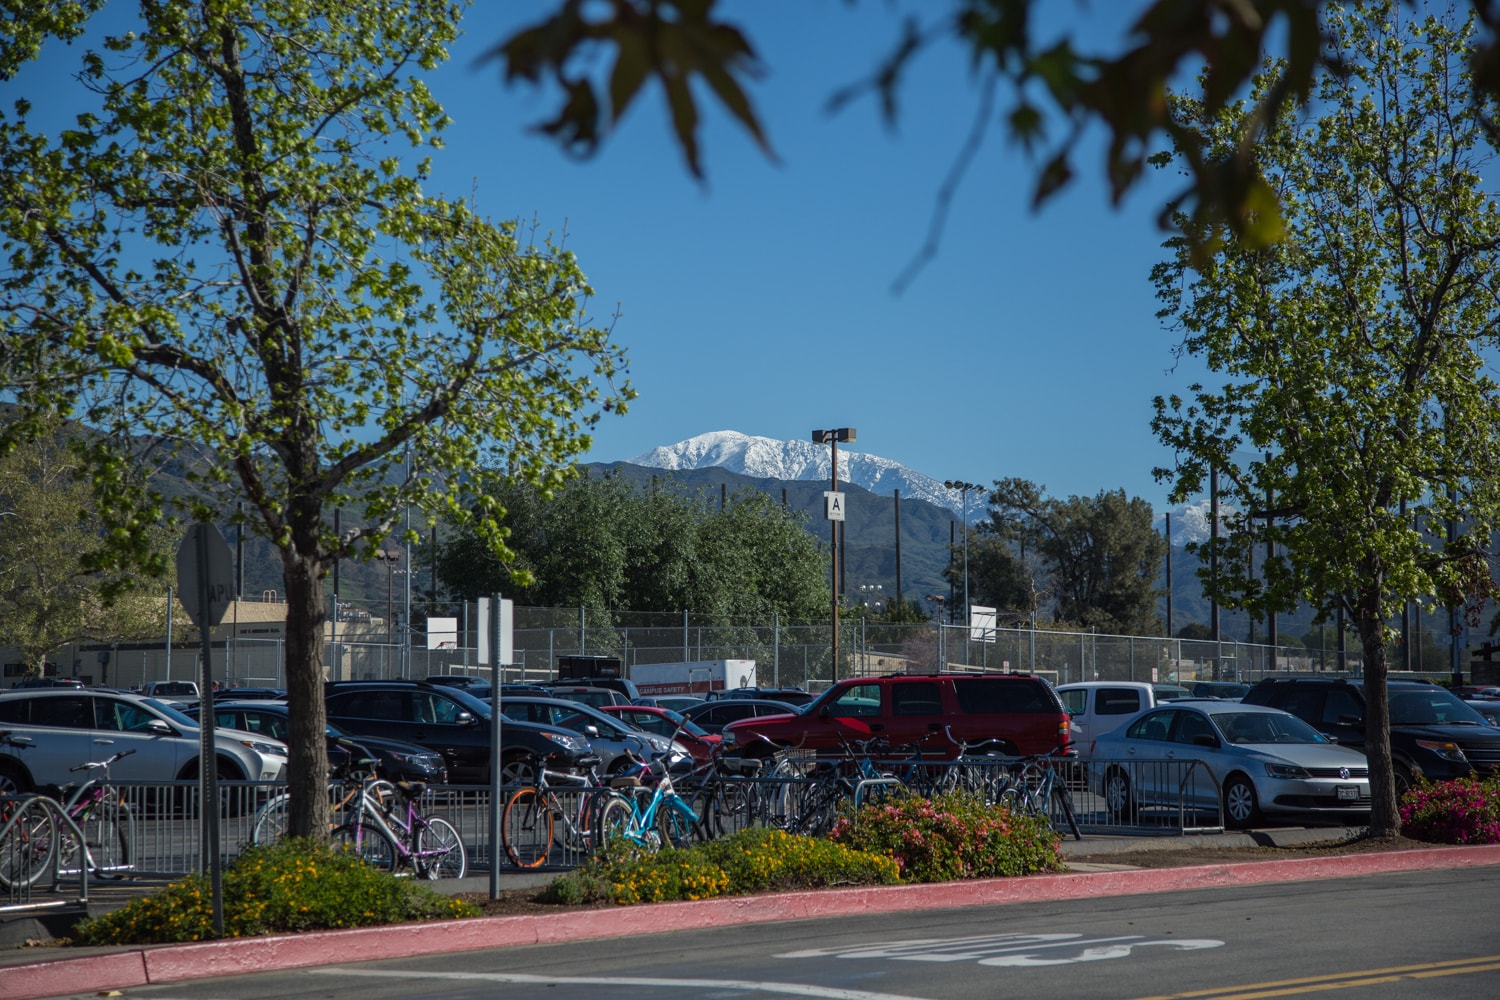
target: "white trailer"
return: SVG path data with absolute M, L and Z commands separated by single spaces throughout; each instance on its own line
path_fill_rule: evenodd
M 729 659 L 652 664 L 635 664 L 630 671 L 630 678 L 636 685 L 642 696 L 683 695 L 703 696 L 708 692 L 756 686 L 755 660 Z

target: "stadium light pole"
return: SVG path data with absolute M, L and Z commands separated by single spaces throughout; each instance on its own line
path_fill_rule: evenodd
M 969 526 L 967 521 L 968 503 L 968 496 L 971 491 L 982 489 L 980 485 L 960 480 L 948 480 L 943 483 L 946 488 L 959 491 L 961 495 L 961 506 L 964 532 L 963 541 L 963 584 L 965 639 L 966 652 L 969 635 L 970 602 L 969 585 L 968 549 Z

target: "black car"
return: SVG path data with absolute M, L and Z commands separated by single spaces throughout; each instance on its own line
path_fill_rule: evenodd
M 492 717 L 491 705 L 461 689 L 419 681 L 335 681 L 324 685 L 328 721 L 358 740 L 366 735 L 396 738 L 439 752 L 447 762 L 451 780 L 458 784 L 487 784 L 490 780 Z M 572 731 L 551 726 L 506 720 L 502 725 L 501 778 L 506 785 L 531 783 L 538 759 L 551 771 L 581 771 L 599 762 L 587 740 Z
M 1485 723 L 1484 718 L 1442 686 L 1413 681 L 1389 681 L 1387 685 L 1392 755 L 1398 795 L 1409 788 L 1418 772 L 1433 780 L 1444 780 L 1477 772 L 1488 774 L 1500 769 L 1500 730 Z M 1344 745 L 1363 750 L 1365 746 L 1365 690 L 1361 680 L 1292 677 L 1267 679 L 1255 684 L 1243 698 L 1244 703 L 1270 706 L 1290 712 Z
M 352 737 L 331 724 L 326 727 L 327 752 L 331 769 L 338 773 L 357 768 L 361 760 L 374 759 L 377 776 L 392 781 L 404 780 L 441 784 L 447 783 L 447 766 L 441 754 L 418 745 L 369 735 Z M 214 702 L 215 725 L 221 727 L 262 734 L 286 743 L 289 736 L 289 710 L 286 705 L 266 700 Z M 181 710 L 195 720 L 200 716 L 200 705 Z
M 708 692 L 705 700 L 711 701 L 748 699 L 771 700 L 799 706 L 812 702 L 817 696 L 801 688 L 793 687 L 743 687 Z
M 684 710 L 682 715 L 709 733 L 721 733 L 726 725 L 732 722 L 753 717 L 792 714 L 797 714 L 800 709 L 786 702 L 743 698 L 707 701 Z

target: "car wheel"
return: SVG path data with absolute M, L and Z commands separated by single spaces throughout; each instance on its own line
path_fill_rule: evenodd
M 1126 818 L 1131 810 L 1131 793 L 1129 779 L 1123 770 L 1113 767 L 1106 774 L 1104 788 L 1104 796 L 1106 808 L 1110 817 L 1117 820 Z
M 1413 772 L 1407 765 L 1396 761 L 1393 765 L 1393 774 L 1395 793 L 1398 804 L 1400 800 L 1412 787 L 1415 783 Z
M 537 782 L 538 771 L 535 759 L 529 755 L 515 754 L 508 757 L 502 762 L 501 777 L 501 786 L 512 787 L 534 786 Z
M 1259 811 L 1254 787 L 1246 777 L 1237 775 L 1228 780 L 1224 789 L 1224 804 L 1226 820 L 1230 828 L 1241 829 L 1253 826 L 1259 819 Z
M 0 760 L 0 795 L 10 796 L 26 793 L 33 790 L 33 786 L 24 768 L 16 762 L 7 760 Z

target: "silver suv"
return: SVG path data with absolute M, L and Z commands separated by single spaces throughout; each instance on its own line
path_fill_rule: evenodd
M 26 792 L 48 785 L 62 785 L 76 779 L 69 768 L 125 750 L 135 751 L 112 766 L 111 777 L 119 780 L 164 781 L 193 778 L 199 774 L 199 725 L 168 704 L 131 693 L 84 689 L 14 689 L 0 693 L 0 729 L 31 741 L 28 748 L 0 745 L 0 792 Z M 285 744 L 253 734 L 220 729 L 215 746 L 219 777 L 231 780 L 277 780 L 285 777 L 287 750 Z

